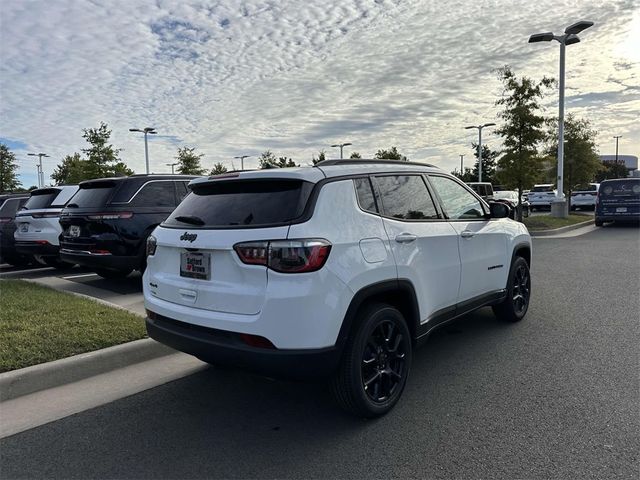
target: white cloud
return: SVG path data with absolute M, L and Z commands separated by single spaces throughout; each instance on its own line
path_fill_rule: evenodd
M 470 1 L 291 1 L 147 2 L 68 2 L 3 2 L 0 74 L 0 137 L 28 144 L 26 151 L 47 151 L 45 170 L 48 174 L 63 156 L 84 147 L 81 130 L 106 121 L 113 130 L 113 144 L 123 149 L 122 156 L 137 172 L 144 169 L 142 137 L 127 132 L 130 127 L 155 126 L 161 135 L 149 141 L 153 171 L 165 171 L 178 146 L 195 146 L 204 153 L 207 166 L 240 154 L 258 154 L 267 148 L 305 163 L 318 151 L 337 141 L 351 141 L 364 156 L 372 156 L 377 149 L 395 145 L 410 158 L 434 162 L 449 170 L 458 166 L 460 152 L 471 156 L 472 132 L 463 130 L 465 124 L 497 120 L 494 102 L 501 90 L 494 69 L 510 63 L 518 75 L 557 76 L 558 45 L 554 44 L 527 44 L 528 35 L 538 31 L 562 31 L 567 22 L 584 18 L 596 22 L 567 53 L 567 109 L 590 119 L 601 133 L 601 152 L 611 151 L 611 134 L 622 134 L 621 152 L 640 153 L 639 92 L 640 60 L 629 42 L 638 37 L 640 8 L 637 2 L 629 1 Z M 558 97 L 550 96 L 546 102 L 550 115 L 555 112 Z M 488 143 L 497 149 L 500 140 L 489 134 Z

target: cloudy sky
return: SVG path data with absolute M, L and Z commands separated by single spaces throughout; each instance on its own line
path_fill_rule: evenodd
M 257 164 L 256 156 L 267 149 L 305 164 L 322 148 L 333 158 L 339 152 L 328 145 L 350 141 L 344 156 L 355 150 L 370 158 L 377 149 L 395 145 L 412 160 L 428 161 L 450 171 L 459 166 L 459 154 L 464 154 L 471 165 L 471 143 L 478 135 L 464 125 L 498 121 L 494 104 L 502 90 L 494 69 L 509 63 L 517 74 L 535 77 L 558 76 L 558 43 L 527 44 L 529 34 L 544 31 L 562 32 L 567 25 L 583 18 L 596 24 L 582 34 L 582 42 L 567 48 L 567 111 L 591 120 L 598 131 L 600 154 L 614 153 L 613 135 L 620 135 L 620 153 L 640 155 L 640 0 L 449 0 L 258 0 L 178 1 L 0 0 L 0 139 L 16 152 L 24 185 L 36 184 L 34 158 L 25 154 L 42 151 L 52 156 L 43 162 L 47 178 L 62 157 L 85 147 L 81 129 L 108 123 L 123 160 L 137 172 L 144 172 L 144 147 L 141 135 L 128 132 L 130 127 L 155 127 L 160 134 L 149 141 L 152 172 L 167 172 L 178 147 L 190 145 L 205 155 L 203 163 L 207 168 L 220 161 L 230 166 L 235 155 L 251 155 L 244 167 Z M 557 90 L 544 101 L 549 115 L 557 113 Z M 500 139 L 487 130 L 484 139 L 491 148 L 500 148 Z

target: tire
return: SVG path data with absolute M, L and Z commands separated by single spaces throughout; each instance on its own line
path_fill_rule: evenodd
M 510 269 L 507 288 L 507 298 L 500 304 L 493 306 L 493 312 L 498 319 L 509 322 L 517 322 L 523 319 L 528 309 L 531 295 L 531 280 L 529 266 L 524 258 L 520 257 L 516 257 L 513 262 Z
M 412 344 L 409 330 L 401 313 L 390 305 L 377 303 L 365 307 L 357 316 L 353 330 L 346 343 L 341 362 L 337 372 L 331 380 L 331 389 L 338 405 L 345 410 L 357 416 L 368 418 L 373 418 L 386 414 L 395 406 L 403 392 L 410 370 L 412 355 Z
M 125 270 L 100 269 L 99 269 L 96 269 L 95 272 L 97 274 L 101 277 L 105 279 L 119 279 L 127 277 L 132 271 L 131 269 Z
M 603 225 L 603 221 L 599 219 L 596 217 L 594 221 L 595 225 L 595 226 L 600 227 L 604 226 Z

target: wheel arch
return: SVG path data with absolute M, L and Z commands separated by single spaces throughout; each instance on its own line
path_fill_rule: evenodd
M 511 260 L 512 265 L 516 257 L 522 257 L 527 263 L 530 268 L 531 266 L 531 245 L 523 242 L 518 244 L 514 247 Z

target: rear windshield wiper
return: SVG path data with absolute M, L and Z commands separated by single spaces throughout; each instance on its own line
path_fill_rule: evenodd
M 174 219 L 180 222 L 195 225 L 205 225 L 205 223 L 201 218 L 194 216 L 176 216 L 178 217 L 174 217 Z
M 68 208 L 79 208 L 79 205 L 75 203 L 70 203 L 65 206 Z

